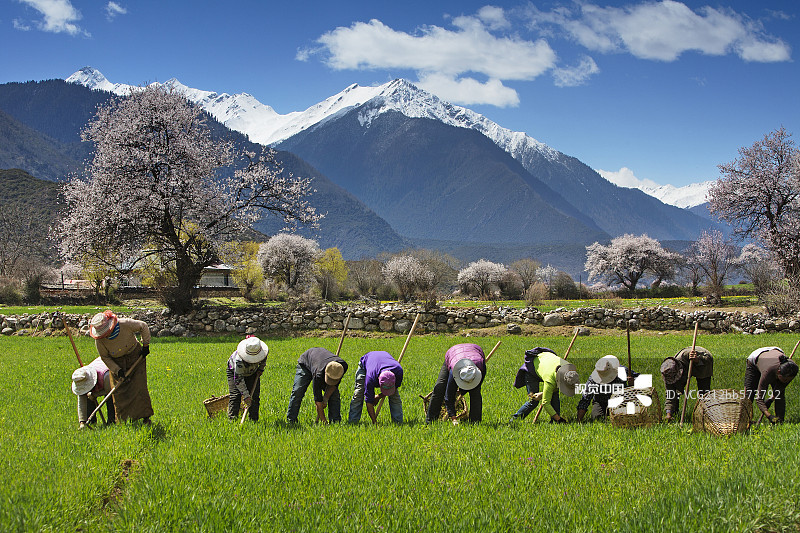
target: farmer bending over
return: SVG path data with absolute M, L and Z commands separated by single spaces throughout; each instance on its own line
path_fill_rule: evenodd
M 96 416 L 89 420 L 88 416 L 96 409 L 98 404 L 97 399 L 110 393 L 112 387 L 110 371 L 99 357 L 87 365 L 75 370 L 72 375 L 72 390 L 77 396 L 77 407 L 80 429 L 85 428 L 87 424 L 96 423 Z M 113 398 L 106 402 L 108 424 L 114 423 L 115 418 Z
M 627 385 L 632 387 L 634 378 L 638 376 L 638 373 L 630 373 L 626 367 L 620 365 L 618 358 L 613 355 L 606 355 L 596 362 L 595 369 L 587 380 L 584 393 L 577 406 L 577 421 L 582 422 L 591 405 L 591 421 L 602 420 L 606 417 L 609 401 L 615 388 L 623 389 Z
M 354 392 L 351 400 L 348 419 L 348 423 L 358 423 L 361 417 L 363 404 L 367 403 L 367 411 L 373 423 L 377 423 L 377 416 L 375 410 L 375 406 L 381 398 L 387 397 L 392 421 L 399 424 L 403 421 L 402 403 L 398 389 L 402 382 L 403 376 L 403 370 L 399 363 L 386 351 L 371 351 L 362 356 L 356 371 Z M 375 388 L 380 388 L 380 392 L 376 397 Z
M 665 386 L 665 420 L 669 422 L 678 414 L 680 397 L 686 389 L 688 372 L 690 361 L 694 361 L 692 365 L 692 377 L 696 378 L 698 393 L 702 396 L 710 390 L 713 371 L 713 355 L 703 347 L 697 346 L 693 352 L 691 347 L 687 347 L 678 352 L 675 356 L 666 358 L 662 364 L 660 370 Z
M 153 410 L 147 386 L 146 357 L 149 353 L 150 331 L 145 322 L 128 318 L 118 318 L 110 309 L 104 312 L 95 314 L 90 323 L 89 333 L 95 340 L 96 347 L 101 358 L 112 374 L 112 386 L 116 387 L 113 397 L 115 407 L 116 421 L 130 421 L 140 420 L 149 425 Z M 141 360 L 133 370 L 132 367 L 141 356 Z M 141 345 L 137 337 L 137 333 L 141 338 Z
M 447 412 L 448 418 L 457 423 L 455 406 L 456 396 L 459 391 L 470 394 L 469 422 L 478 422 L 482 420 L 482 403 L 481 386 L 486 374 L 485 356 L 481 347 L 474 344 L 458 344 L 447 350 L 444 362 L 435 384 L 426 416 L 426 424 L 439 419 L 443 400 Z
M 514 383 L 515 389 L 525 386 L 530 396 L 539 392 L 539 383 L 544 382 L 541 400 L 543 410 L 551 417 L 551 421 L 561 423 L 567 422 L 560 415 L 560 406 L 559 391 L 566 396 L 572 396 L 576 394 L 575 387 L 580 381 L 576 366 L 560 357 L 548 348 L 537 347 L 526 351 L 524 361 L 517 373 Z M 519 409 L 511 418 L 512 421 L 516 419 L 523 419 L 535 409 L 540 401 L 531 397 Z
M 249 336 L 238 343 L 237 348 L 229 358 L 227 364 L 227 377 L 229 389 L 228 419 L 237 420 L 242 400 L 248 407 L 248 417 L 255 422 L 259 417 L 260 393 L 260 378 L 265 368 L 265 363 L 268 352 L 268 346 L 256 336 Z
M 301 355 L 297 364 L 293 387 L 290 397 L 287 413 L 287 422 L 296 423 L 304 395 L 309 385 L 313 382 L 312 387 L 318 422 L 341 422 L 341 401 L 338 386 L 348 366 L 344 360 L 324 348 L 315 347 L 308 350 Z M 328 419 L 325 415 L 325 407 L 328 407 Z
M 762 347 L 753 351 L 747 358 L 744 385 L 747 397 L 751 402 L 755 399 L 756 405 L 772 424 L 780 423 L 784 420 L 786 403 L 785 389 L 798 373 L 798 365 L 787 357 L 779 347 Z M 775 415 L 771 415 L 768 409 L 773 400 L 775 404 Z M 766 399 L 768 388 L 772 387 L 772 398 Z

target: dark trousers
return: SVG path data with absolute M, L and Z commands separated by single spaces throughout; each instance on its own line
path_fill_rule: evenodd
M 757 366 L 747 360 L 744 383 L 746 398 L 752 402 L 755 401 L 759 412 L 763 403 L 764 408 L 768 409 L 772 401 L 766 399 L 767 395 L 767 389 L 759 391 L 759 384 L 761 380 L 761 373 Z M 785 418 L 785 407 L 786 403 L 785 396 L 785 388 L 777 388 L 773 386 L 775 409 L 775 415 L 782 420 Z
M 257 421 L 259 417 L 260 393 L 260 380 L 256 383 L 258 376 L 256 372 L 250 376 L 244 377 L 244 381 L 248 391 L 251 391 L 251 404 L 248 410 L 248 417 L 253 421 Z M 229 388 L 229 401 L 227 414 L 230 420 L 237 419 L 240 409 L 242 394 L 235 385 L 234 378 L 234 371 L 228 367 L 227 372 L 227 376 Z M 255 383 L 255 391 L 252 389 Z
M 431 422 L 439 419 L 441 408 L 443 401 L 449 416 L 454 417 L 456 413 L 455 406 L 456 396 L 459 390 L 450 370 L 445 362 L 442 367 L 436 382 L 426 416 L 426 422 Z M 476 388 L 464 392 L 469 394 L 469 421 L 474 422 L 478 422 L 482 420 L 482 399 L 481 388 L 484 375 L 481 379 L 481 383 Z
M 526 388 L 528 393 L 535 393 L 539 392 L 541 379 L 535 372 L 525 372 Z M 517 418 L 523 419 L 526 417 L 538 406 L 539 402 L 530 399 L 524 403 L 512 417 L 512 419 Z M 553 394 L 551 401 L 551 403 L 556 413 L 560 415 L 560 400 L 558 388 L 556 389 Z
M 114 404 L 113 397 L 109 397 L 108 401 L 105 403 L 107 414 L 106 424 L 112 424 L 116 422 L 115 415 L 115 409 Z M 87 413 L 90 414 L 97 408 L 98 402 L 92 399 L 87 396 L 86 400 L 87 404 Z M 97 415 L 96 415 L 87 421 L 88 424 L 94 424 L 97 420 Z M 99 410 L 97 414 L 102 414 Z

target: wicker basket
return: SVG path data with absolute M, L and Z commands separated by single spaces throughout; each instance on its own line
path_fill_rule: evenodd
M 626 387 L 623 392 L 624 400 L 619 406 L 613 408 L 609 408 L 609 418 L 612 426 L 627 428 L 649 427 L 661 422 L 662 416 L 661 405 L 657 391 L 653 387 L 643 388 Z M 651 405 L 646 406 L 641 402 L 637 396 L 649 396 L 652 400 Z M 629 413 L 629 404 L 633 405 L 633 414 Z M 621 395 L 613 395 L 612 398 L 617 398 Z
M 457 393 L 455 402 L 456 416 L 456 420 L 463 420 L 468 418 L 469 414 L 469 409 L 465 398 L 461 393 Z M 418 395 L 423 400 L 424 410 L 424 415 L 427 416 L 428 408 L 433 392 L 431 392 L 426 395 Z M 445 405 L 442 403 L 439 419 L 443 419 L 447 418 L 447 413 Z
M 210 398 L 203 401 L 203 403 L 208 413 L 208 417 L 213 417 L 221 411 L 227 411 L 229 403 L 229 394 L 219 397 L 213 396 Z
M 748 401 L 742 391 L 731 389 L 723 389 L 721 390 L 712 390 L 700 398 L 693 411 L 693 430 L 698 431 L 705 431 L 716 436 L 727 436 L 748 431 L 752 416 L 752 403 Z

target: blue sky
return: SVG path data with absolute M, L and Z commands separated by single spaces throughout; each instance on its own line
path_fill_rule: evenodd
M 247 92 L 282 113 L 304 109 L 352 84 L 372 85 L 403 77 L 447 100 L 480 112 L 503 126 L 527 134 L 598 169 L 615 173 L 625 168 L 629 177 L 678 186 L 719 177 L 716 165 L 733 160 L 740 146 L 747 146 L 782 125 L 800 138 L 800 71 L 796 63 L 800 41 L 800 1 L 782 0 L 709 2 L 637 1 L 494 2 L 452 1 L 228 2 L 168 0 L 0 0 L 0 83 L 66 77 L 85 65 L 97 68 L 112 82 L 142 84 L 174 77 L 190 87 L 229 93 Z

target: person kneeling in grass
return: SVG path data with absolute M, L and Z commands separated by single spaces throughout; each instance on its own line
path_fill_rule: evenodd
M 678 352 L 675 356 L 666 358 L 660 368 L 665 387 L 665 421 L 670 422 L 679 412 L 680 397 L 686 389 L 689 365 L 692 360 L 692 376 L 696 379 L 699 395 L 704 395 L 710 390 L 713 371 L 713 355 L 703 347 L 695 346 L 694 353 L 691 347 L 687 347 Z
M 458 344 L 447 350 L 444 362 L 434 387 L 426 416 L 426 424 L 439 419 L 443 400 L 448 418 L 457 424 L 455 403 L 457 392 L 469 393 L 469 422 L 478 422 L 482 421 L 482 403 L 481 386 L 486 374 L 485 356 L 481 347 L 475 344 Z
M 633 380 L 639 373 L 630 373 L 626 367 L 620 365 L 618 358 L 613 355 L 606 355 L 596 362 L 595 369 L 588 379 L 586 383 L 584 392 L 577 406 L 577 421 L 582 422 L 591 405 L 591 421 L 602 420 L 606 417 L 609 401 L 615 389 L 624 390 L 626 384 L 633 387 Z
M 747 399 L 751 401 L 755 400 L 756 405 L 772 424 L 779 424 L 784 420 L 786 403 L 785 391 L 786 387 L 798 373 L 798 365 L 787 357 L 779 347 L 762 347 L 753 351 L 747 358 L 744 385 Z M 775 404 L 775 415 L 770 414 L 768 409 L 773 400 Z M 772 397 L 767 400 L 768 388 L 772 387 Z
M 229 389 L 229 401 L 227 413 L 230 420 L 237 420 L 240 409 L 240 405 L 243 400 L 247 408 L 248 417 L 255 422 L 259 417 L 260 395 L 260 378 L 265 368 L 265 363 L 268 353 L 268 346 L 256 336 L 249 336 L 237 344 L 236 349 L 228 359 L 226 371 Z
M 112 387 L 116 387 L 113 396 L 116 420 L 120 422 L 141 420 L 146 424 L 150 424 L 150 417 L 154 414 L 147 384 L 146 356 L 150 353 L 149 343 L 151 337 L 148 325 L 143 321 L 127 318 L 119 318 L 110 310 L 95 314 L 90 322 L 89 333 L 95 340 L 95 345 L 101 358 L 112 374 Z M 141 345 L 137 337 L 137 333 L 141 338 Z
M 96 422 L 96 416 L 88 419 L 89 415 L 98 407 L 97 397 L 109 395 L 111 388 L 111 376 L 108 368 L 99 357 L 87 365 L 75 370 L 72 375 L 72 391 L 79 397 L 77 406 L 80 430 L 85 428 L 87 424 L 92 424 Z M 106 403 L 108 419 L 105 423 L 110 424 L 115 422 L 114 403 L 110 397 Z
M 402 383 L 403 375 L 403 370 L 399 363 L 386 351 L 371 351 L 362 356 L 356 371 L 354 392 L 351 401 L 348 419 L 348 423 L 358 423 L 361 417 L 363 405 L 366 401 L 367 411 L 373 423 L 377 423 L 377 416 L 375 410 L 375 406 L 381 398 L 387 397 L 392 421 L 397 424 L 402 423 L 403 419 L 402 403 L 398 389 Z M 380 388 L 380 392 L 376 397 L 375 388 Z
M 560 406 L 559 391 L 566 396 L 575 396 L 575 386 L 581 382 L 576 367 L 560 357 L 548 348 L 537 348 L 526 351 L 524 361 L 517 373 L 514 383 L 515 388 L 526 387 L 530 397 L 511 418 L 512 421 L 516 419 L 523 419 L 535 409 L 540 402 L 532 395 L 539 392 L 539 383 L 544 383 L 541 399 L 543 409 L 551 418 L 551 422 L 566 423 L 565 419 L 560 416 Z
M 287 412 L 287 423 L 297 423 L 302 400 L 309 385 L 313 383 L 312 388 L 317 416 L 316 421 L 324 423 L 341 421 L 341 402 L 338 387 L 348 365 L 343 359 L 324 348 L 315 347 L 304 352 L 299 358 Z M 326 418 L 325 411 L 328 407 L 328 417 Z

